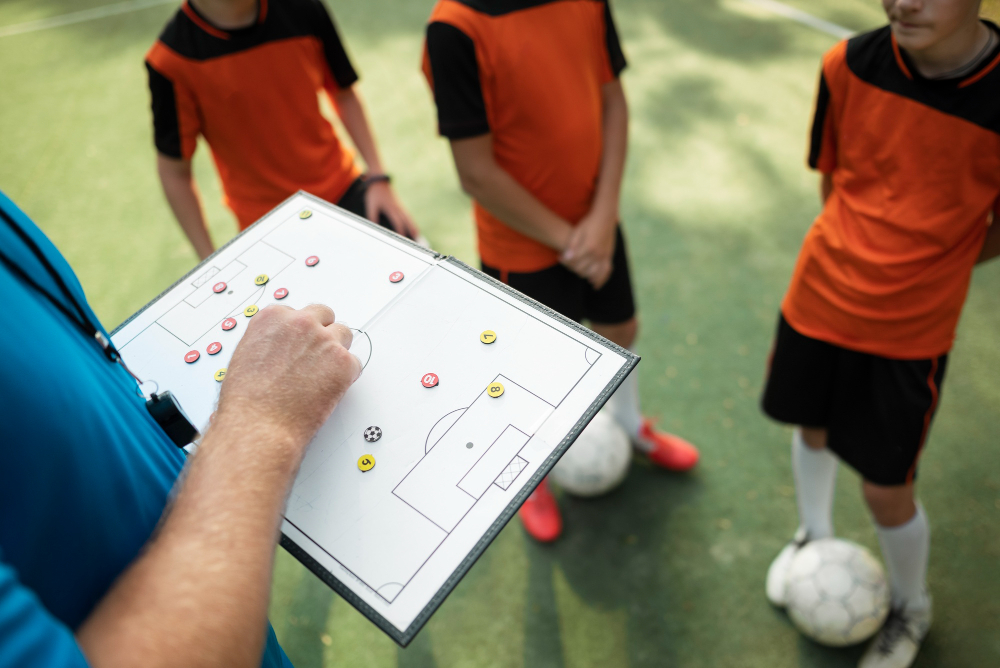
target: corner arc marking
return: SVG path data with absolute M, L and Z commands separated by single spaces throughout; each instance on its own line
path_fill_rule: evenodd
M 391 604 L 405 586 L 403 583 L 395 582 L 390 582 L 382 585 L 375 590 L 376 594 Z

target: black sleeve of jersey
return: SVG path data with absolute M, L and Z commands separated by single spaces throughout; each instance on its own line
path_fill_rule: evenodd
M 606 43 L 607 47 L 612 71 L 615 77 L 618 77 L 628 64 L 622 50 L 616 27 L 612 15 L 610 7 L 610 0 L 605 0 Z
M 439 134 L 450 139 L 460 139 L 482 135 L 490 132 L 481 85 L 474 43 L 470 37 L 454 26 L 440 22 L 433 22 L 428 26 L 426 40 L 435 100 L 438 113 Z
M 358 76 L 352 65 L 341 41 L 332 18 L 321 1 L 316 0 L 319 14 L 315 30 L 322 43 L 327 63 L 335 81 L 340 89 L 346 89 L 352 85 L 358 80 Z
M 810 148 L 808 159 L 808 165 L 813 169 L 817 169 L 821 151 L 822 153 L 826 117 L 830 99 L 829 88 L 825 78 L 825 74 L 821 72 L 817 96 L 815 115 L 811 131 Z
M 154 142 L 158 152 L 168 157 L 177 158 L 182 158 L 180 131 L 175 91 L 173 82 L 146 62 L 151 98 L 154 132 Z

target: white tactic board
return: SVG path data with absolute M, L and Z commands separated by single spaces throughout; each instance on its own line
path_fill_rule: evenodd
M 206 428 L 224 380 L 217 380 L 250 322 L 246 309 L 279 303 L 298 309 L 312 303 L 326 303 L 355 334 L 351 349 L 363 362 L 363 372 L 309 446 L 284 512 L 282 545 L 401 645 L 408 643 L 635 365 L 638 357 L 457 260 L 430 251 L 310 195 L 298 193 L 250 227 L 114 331 L 111 338 L 129 366 L 153 390 L 171 390 L 197 428 Z

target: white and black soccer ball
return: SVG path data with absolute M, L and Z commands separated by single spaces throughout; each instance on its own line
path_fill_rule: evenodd
M 793 623 L 805 635 L 822 644 L 830 646 L 844 646 L 859 643 L 874 635 L 886 619 L 890 606 L 890 592 L 882 565 L 866 548 L 847 540 L 830 538 L 810 541 L 796 553 L 790 565 L 787 583 L 787 611 Z
M 550 475 L 551 479 L 568 493 L 578 496 L 587 497 L 597 496 L 609 492 L 618 486 L 627 475 L 631 461 L 631 445 L 628 437 L 617 421 L 602 410 L 597 414 L 555 466 Z
M 377 441 L 381 438 L 382 434 L 382 430 L 377 426 L 371 426 L 366 428 L 364 432 L 364 440 L 370 443 Z

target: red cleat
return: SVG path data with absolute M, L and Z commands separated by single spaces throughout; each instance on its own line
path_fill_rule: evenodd
M 541 542 L 551 542 L 555 540 L 561 535 L 562 527 L 562 521 L 560 511 L 555 498 L 548 486 L 546 477 L 523 504 L 518 514 L 526 531 L 535 539 Z
M 672 434 L 656 430 L 651 420 L 644 419 L 638 434 L 639 447 L 655 465 L 673 471 L 687 471 L 694 467 L 699 459 L 699 452 L 696 447 L 682 438 Z

